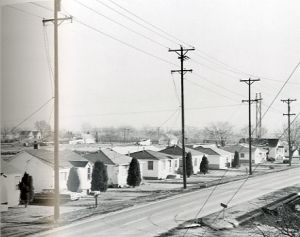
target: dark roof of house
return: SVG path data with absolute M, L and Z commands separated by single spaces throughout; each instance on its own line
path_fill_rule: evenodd
M 160 152 L 165 153 L 170 155 L 174 155 L 178 156 L 182 155 L 182 147 L 177 145 L 173 145 L 175 146 L 170 146 L 160 151 Z M 192 156 L 198 156 L 203 155 L 205 154 L 201 152 L 191 148 L 187 147 L 185 147 L 185 153 L 191 152 Z
M 127 165 L 131 162 L 132 158 L 128 156 L 118 153 L 111 149 L 107 148 L 99 150 L 99 151 L 86 154 L 83 155 L 86 159 L 93 163 L 97 162 L 95 161 L 100 161 L 107 165 Z
M 148 150 L 145 150 L 136 152 L 130 154 L 131 156 L 137 159 L 143 159 L 160 160 L 168 159 L 172 159 L 176 158 L 172 156 L 164 153 L 155 151 Z
M 249 152 L 249 148 L 241 145 L 239 144 L 235 144 L 237 145 L 225 146 L 221 148 L 224 150 L 232 153 L 236 153 L 234 152 L 236 151 L 240 153 L 242 152 L 245 153 Z M 252 152 L 253 152 L 257 149 L 254 147 L 252 147 Z
M 69 168 L 73 166 L 72 161 L 74 162 L 75 161 L 77 165 L 81 164 L 80 165 L 75 167 L 85 167 L 85 166 L 88 162 L 87 160 L 78 154 L 72 151 L 66 150 L 62 150 L 64 151 L 59 151 L 59 166 L 62 167 L 67 167 Z M 54 152 L 52 151 L 41 149 L 31 149 L 33 150 L 29 150 L 23 151 L 39 159 L 48 164 L 53 165 L 54 163 Z
M 214 150 L 210 148 L 207 148 L 200 146 L 193 148 L 194 149 L 201 152 L 206 154 L 209 155 L 221 155 L 215 151 Z

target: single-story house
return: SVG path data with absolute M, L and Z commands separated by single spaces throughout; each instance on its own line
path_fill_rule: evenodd
M 230 152 L 234 155 L 234 154 L 236 150 L 239 154 L 240 165 L 241 164 L 248 164 L 249 162 L 249 146 L 246 144 L 235 144 L 237 145 L 233 145 L 222 147 L 223 150 Z M 251 153 L 252 163 L 258 164 L 266 161 L 266 156 L 267 150 L 266 150 L 262 148 L 252 146 Z
M 198 174 L 196 173 L 200 172 L 200 164 L 202 160 L 202 157 L 206 154 L 204 153 L 188 147 L 185 147 L 185 154 L 186 156 L 189 151 L 191 153 L 192 157 L 193 168 L 194 174 Z M 170 146 L 160 151 L 161 152 L 169 155 L 174 156 L 179 158 L 179 167 L 182 167 L 182 147 L 177 145 L 172 145 L 174 146 Z
M 34 190 L 36 193 L 48 190 L 54 190 L 54 152 L 52 151 L 41 149 L 33 149 L 21 152 L 13 157 L 9 158 L 9 164 L 15 167 L 22 172 L 22 175 L 26 172 L 33 177 L 33 181 Z M 78 154 L 74 152 L 68 150 L 64 150 L 59 152 L 59 188 L 61 192 L 62 192 L 67 190 L 67 183 L 69 172 L 72 167 L 76 168 L 80 181 L 80 188 L 82 191 L 86 191 L 90 189 L 91 173 L 91 166 L 90 162 Z
M 218 148 L 216 145 L 197 145 L 193 148 L 205 154 L 208 159 L 209 163 L 209 169 L 226 169 L 230 167 L 231 167 L 232 157 L 233 157 L 232 153 L 226 151 Z
M 284 143 L 280 139 L 276 138 L 253 138 L 252 143 L 253 146 L 261 148 L 267 150 L 267 157 L 269 158 L 273 158 L 276 160 L 282 160 L 285 156 L 285 151 L 287 148 Z M 240 143 L 248 143 L 249 139 L 241 139 Z
M 8 207 L 17 206 L 19 203 L 20 191 L 18 187 L 18 185 L 24 173 L 23 173 L 19 170 L 11 165 L 7 162 L 1 159 L 1 205 L 5 205 Z
M 130 154 L 130 156 L 135 158 L 144 163 L 142 172 L 145 179 L 165 179 L 169 175 L 175 174 L 179 167 L 179 158 L 175 156 L 173 156 L 160 152 L 148 150 L 143 150 L 141 151 L 135 152 Z
M 88 160 L 93 164 L 97 161 L 101 161 L 102 162 L 106 165 L 107 169 L 108 179 L 108 185 L 121 187 L 126 185 L 127 183 L 128 170 L 132 157 L 128 156 L 118 153 L 113 150 L 109 148 L 105 148 L 98 151 L 84 154 L 84 158 Z

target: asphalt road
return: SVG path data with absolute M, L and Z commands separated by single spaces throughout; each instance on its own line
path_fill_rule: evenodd
M 280 172 L 270 173 L 262 176 L 252 177 L 246 181 L 242 180 L 229 183 L 206 189 L 202 189 L 198 191 L 176 196 L 163 200 L 122 210 L 118 212 L 92 218 L 66 226 L 51 230 L 43 233 L 37 236 L 65 237 L 70 236 L 101 236 L 105 237 L 130 236 L 155 236 L 177 226 L 183 222 L 197 217 L 201 217 L 215 212 L 221 210 L 220 203 L 228 203 L 230 199 L 229 207 L 252 199 L 285 187 L 300 183 L 300 168 L 296 168 Z M 201 211 L 201 208 L 210 195 L 210 197 Z

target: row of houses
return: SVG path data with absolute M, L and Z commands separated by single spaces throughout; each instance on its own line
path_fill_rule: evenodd
M 129 147 L 119 147 L 100 149 L 93 152 L 76 152 L 68 150 L 60 151 L 59 172 L 60 175 L 59 184 L 61 192 L 67 191 L 67 182 L 69 174 L 71 168 L 76 168 L 80 179 L 80 189 L 87 192 L 90 188 L 92 171 L 94 163 L 99 160 L 106 165 L 108 173 L 108 184 L 112 186 L 126 186 L 128 167 L 133 157 L 139 160 L 142 177 L 146 179 L 164 179 L 171 175 L 177 174 L 178 170 L 182 167 L 182 146 L 174 145 L 160 149 L 154 146 L 144 147 L 140 151 L 141 146 Z M 32 149 L 23 151 L 16 155 L 5 160 L 1 159 L 1 190 L 7 190 L 6 194 L 2 191 L 1 198 L 1 203 L 10 202 L 15 202 L 19 198 L 10 198 L 12 192 L 18 188 L 16 186 L 25 172 L 29 173 L 33 178 L 35 191 L 37 193 L 54 189 L 54 155 L 53 151 L 42 149 Z M 190 145 L 185 148 L 186 155 L 189 151 L 192 155 L 193 170 L 195 174 L 199 172 L 200 165 L 203 155 L 209 159 L 209 169 L 226 169 L 230 167 L 236 150 L 239 154 L 241 163 L 248 163 L 249 155 L 247 144 L 239 144 L 220 148 L 215 145 L 199 144 L 197 145 Z M 253 147 L 252 152 L 253 163 L 260 163 L 265 161 L 268 155 L 276 157 L 284 156 L 284 150 L 278 142 L 276 146 L 268 147 Z

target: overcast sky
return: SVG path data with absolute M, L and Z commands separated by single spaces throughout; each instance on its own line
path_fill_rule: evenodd
M 294 68 L 300 60 L 300 0 L 142 0 L 62 0 L 61 14 L 74 15 L 74 22 L 63 22 L 59 27 L 60 91 L 60 123 L 61 128 L 79 130 L 84 122 L 98 127 L 129 125 L 137 127 L 147 126 L 180 128 L 179 100 L 180 92 L 180 74 L 171 75 L 170 70 L 181 68 L 176 54 L 168 52 L 168 48 L 177 49 L 181 43 L 186 47 L 194 46 L 196 50 L 188 53 L 190 60 L 185 61 L 185 67 L 194 71 L 185 75 L 185 87 L 186 125 L 191 126 L 202 127 L 217 121 L 227 121 L 240 128 L 248 124 L 248 106 L 241 103 L 241 99 L 248 99 L 248 86 L 239 79 L 249 79 L 249 73 L 254 78 L 258 77 L 262 80 L 252 85 L 252 98 L 257 91 L 262 93 L 263 100 L 262 113 L 264 112 Z M 23 3 L 2 7 L 1 25 L 2 29 L 1 40 L 2 60 L 1 81 L 2 125 L 15 126 L 52 97 L 51 72 L 53 65 L 53 26 L 50 22 L 43 27 L 42 18 L 53 18 L 53 13 L 48 9 L 54 9 L 51 2 L 39 1 L 33 3 Z M 287 105 L 282 103 L 280 99 L 294 98 L 299 100 L 292 103 L 292 112 L 299 113 L 300 66 L 264 118 L 262 123 L 269 131 L 281 128 L 287 119 L 281 115 L 287 112 Z M 53 103 L 51 102 L 22 125 L 30 128 L 36 120 L 43 120 L 53 122 Z M 129 11 L 169 34 L 168 35 L 128 13 Z M 255 104 L 253 106 L 253 124 L 255 121 Z M 128 19 L 134 19 L 138 24 Z M 87 8 L 77 2 L 83 3 Z

